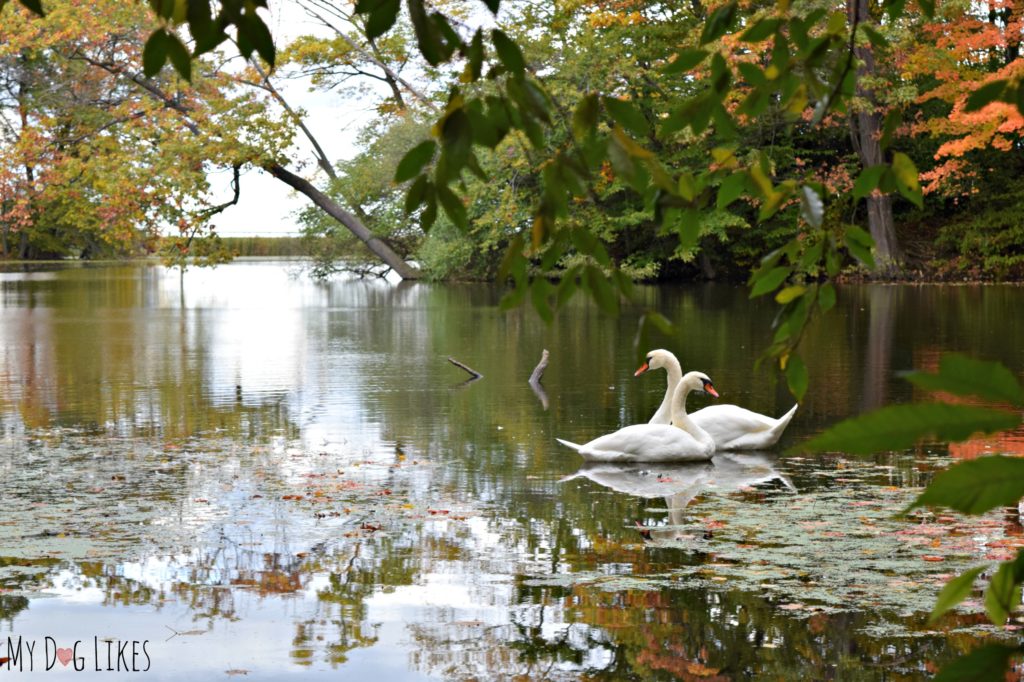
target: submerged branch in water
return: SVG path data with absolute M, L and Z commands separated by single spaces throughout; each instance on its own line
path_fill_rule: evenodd
M 548 397 L 543 387 L 540 382 L 548 364 L 549 354 L 548 350 L 544 348 L 540 361 L 533 371 L 529 379 L 529 385 L 541 402 L 544 410 L 547 411 L 549 404 Z
M 544 348 L 540 361 L 533 371 L 529 379 L 529 383 L 532 385 L 539 384 L 542 378 L 542 376 L 547 367 L 549 358 L 549 351 Z
M 447 359 L 450 363 L 462 369 L 468 373 L 472 376 L 472 380 L 483 378 L 483 375 L 475 370 L 453 358 L 450 355 Z

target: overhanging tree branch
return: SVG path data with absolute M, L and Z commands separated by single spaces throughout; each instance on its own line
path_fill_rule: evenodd
M 265 162 L 259 165 L 273 176 L 308 197 L 316 206 L 341 223 L 365 244 L 367 248 L 404 279 L 418 279 L 421 271 L 409 264 L 389 246 L 370 231 L 363 222 L 308 181 L 289 170 L 278 162 Z M 92 65 L 114 75 L 126 78 L 141 88 L 166 107 L 182 114 L 182 124 L 195 135 L 202 134 L 199 125 L 191 116 L 190 107 L 164 91 L 153 81 L 137 73 L 130 72 L 120 65 L 101 62 L 82 55 L 80 57 Z

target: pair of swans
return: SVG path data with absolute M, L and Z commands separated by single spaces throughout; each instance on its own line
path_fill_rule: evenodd
M 686 413 L 685 402 L 690 392 L 699 391 L 718 397 L 710 378 L 701 372 L 690 372 L 683 376 L 678 359 L 669 351 L 658 349 L 648 353 L 644 364 L 635 372 L 635 377 L 652 369 L 665 368 L 668 374 L 668 384 L 664 400 L 648 424 L 631 425 L 581 445 L 557 438 L 560 443 L 576 450 L 587 461 L 618 462 L 644 461 L 649 462 L 680 461 L 701 461 L 711 459 L 716 450 L 751 449 L 765 448 L 775 444 L 797 409 L 796 405 L 780 419 L 774 419 L 734 405 L 709 406 L 690 415 Z

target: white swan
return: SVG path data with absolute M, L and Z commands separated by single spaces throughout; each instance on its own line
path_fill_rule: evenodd
M 583 445 L 579 445 L 562 439 L 556 439 L 561 443 L 576 450 L 586 461 L 621 462 L 647 461 L 651 462 L 710 460 L 715 452 L 714 442 L 710 435 L 690 420 L 685 411 L 686 396 L 693 391 L 702 391 L 716 397 L 717 393 L 707 375 L 699 372 L 690 372 L 679 380 L 671 400 L 672 424 L 642 424 L 627 426 L 613 433 L 599 437 Z
M 798 404 L 777 420 L 735 405 L 712 405 L 696 411 L 689 418 L 713 438 L 716 450 L 765 449 L 775 444 L 796 412 Z M 648 352 L 645 363 L 635 372 L 635 377 L 652 369 L 665 368 L 668 374 L 667 389 L 663 400 L 649 424 L 670 424 L 670 412 L 673 393 L 682 375 L 680 363 L 674 354 L 666 350 L 659 349 Z

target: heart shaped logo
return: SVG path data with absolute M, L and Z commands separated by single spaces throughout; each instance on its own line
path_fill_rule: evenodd
M 70 648 L 58 648 L 56 654 L 59 661 L 66 667 L 73 657 L 73 650 Z

